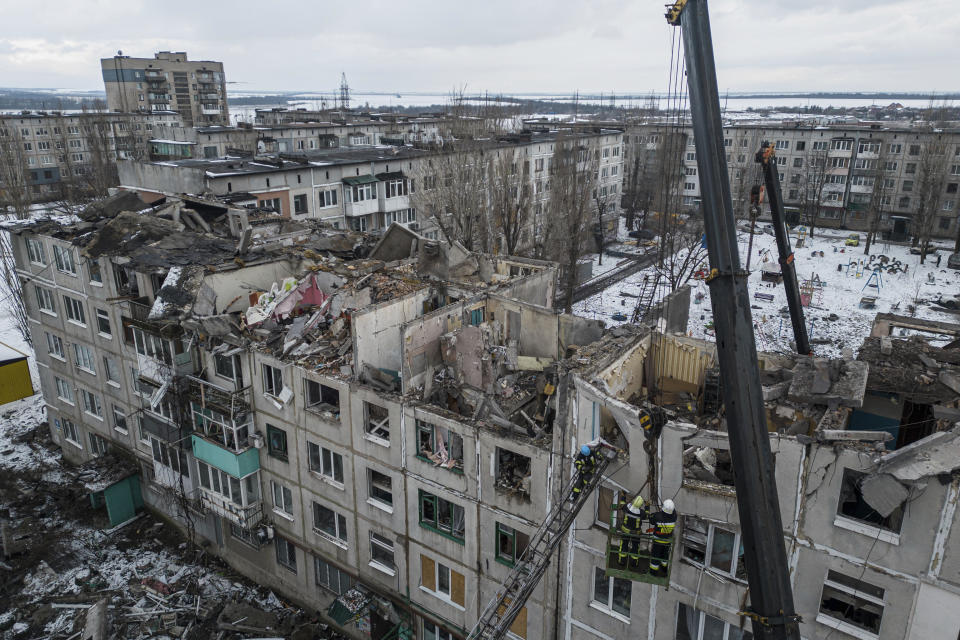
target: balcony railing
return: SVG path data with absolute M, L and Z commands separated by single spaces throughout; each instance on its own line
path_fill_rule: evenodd
M 190 399 L 204 408 L 210 408 L 226 416 L 235 423 L 241 424 L 249 421 L 250 407 L 250 397 L 251 387 L 247 386 L 238 390 L 228 389 L 193 376 L 187 376 L 187 391 Z
M 219 494 L 201 487 L 199 490 L 201 503 L 205 508 L 227 519 L 233 523 L 245 529 L 250 529 L 259 523 L 262 518 L 262 504 L 259 500 L 251 505 L 242 507 L 223 496 Z

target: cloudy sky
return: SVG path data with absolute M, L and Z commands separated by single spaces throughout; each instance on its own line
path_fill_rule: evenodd
M 343 70 L 355 90 L 446 92 L 465 85 L 468 92 L 645 92 L 666 89 L 670 54 L 670 30 L 662 16 L 664 0 L 420 0 L 337 3 L 322 1 L 247 1 L 47 0 L 41 3 L 5 2 L 0 33 L 0 86 L 102 89 L 98 59 L 117 53 L 148 57 L 158 50 L 186 50 L 192 59 L 223 60 L 231 90 L 334 90 Z M 960 17 L 955 0 L 846 0 L 713 0 L 711 10 L 720 89 L 734 91 L 895 90 L 933 92 L 960 91 L 957 69 Z

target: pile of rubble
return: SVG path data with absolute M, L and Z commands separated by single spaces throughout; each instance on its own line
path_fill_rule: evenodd
M 42 397 L 35 396 L 7 406 L 0 416 L 0 527 L 4 549 L 0 567 L 0 639 L 123 639 L 162 638 L 231 640 L 254 637 L 306 640 L 341 637 L 311 616 L 240 576 L 203 550 L 184 541 L 174 528 L 145 514 L 110 529 L 105 512 L 92 508 L 87 487 L 97 485 L 124 461 L 110 458 L 112 464 L 93 464 L 78 468 L 65 466 L 43 420 Z

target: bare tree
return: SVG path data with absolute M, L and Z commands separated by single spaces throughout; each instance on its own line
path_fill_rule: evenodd
M 880 151 L 876 160 L 876 166 L 872 176 L 873 180 L 872 190 L 869 198 L 867 228 L 864 250 L 864 255 L 869 255 L 872 244 L 876 241 L 876 236 L 879 229 L 879 224 L 883 214 L 892 186 L 888 186 L 887 144 L 881 142 Z
M 736 218 L 750 218 L 750 195 L 754 184 L 762 184 L 763 180 L 759 165 L 755 160 L 755 156 L 760 147 L 760 142 L 757 130 L 753 127 L 747 128 L 733 128 L 731 139 L 731 145 L 727 149 L 729 159 L 727 164 L 733 205 Z
M 31 184 L 28 155 L 25 145 L 30 144 L 23 139 L 18 128 L 11 125 L 6 128 L 0 127 L 0 204 L 17 218 L 24 219 L 28 217 L 30 205 L 34 198 L 33 188 Z
M 492 231 L 489 227 L 488 195 L 485 184 L 486 165 L 479 146 L 467 140 L 449 144 L 443 152 L 423 159 L 417 172 L 419 187 L 412 196 L 416 208 L 432 217 L 447 237 L 463 244 L 467 249 L 488 251 L 491 247 Z
M 817 222 L 822 211 L 824 188 L 828 180 L 827 148 L 816 149 L 816 143 L 810 142 L 804 157 L 804 168 L 801 177 L 799 193 L 799 203 L 804 221 L 808 228 L 809 237 L 814 237 Z
M 88 193 L 91 200 L 108 196 L 108 189 L 117 185 L 119 181 L 115 160 L 115 153 L 112 145 L 113 131 L 109 115 L 103 102 L 97 101 L 94 108 L 85 112 L 91 115 L 84 119 L 83 131 L 86 149 L 83 153 L 84 159 L 82 179 L 78 180 L 79 185 Z
M 701 265 L 707 259 L 707 250 L 703 241 L 704 228 L 701 217 L 693 213 L 689 213 L 676 224 L 671 225 L 667 234 L 661 238 L 661 243 L 664 247 L 664 257 L 658 267 L 661 277 L 669 283 L 672 292 L 676 290 L 687 283 L 699 269 Z
M 533 223 L 534 197 L 528 162 L 519 162 L 514 148 L 508 147 L 487 154 L 491 157 L 488 167 L 488 188 L 490 192 L 490 205 L 492 212 L 494 229 L 502 240 L 500 248 L 510 255 L 518 255 L 523 251 L 527 251 Z
M 600 151 L 595 141 L 562 132 L 557 136 L 549 172 L 550 196 L 546 203 L 548 223 L 541 219 L 537 220 L 537 236 L 543 238 L 543 252 L 546 258 L 560 262 L 564 310 L 569 313 L 572 309 L 579 259 L 584 255 L 589 244 L 591 233 L 593 195 L 597 185 L 597 173 Z
M 930 243 L 934 222 L 937 217 L 945 184 L 947 164 L 946 145 L 940 134 L 930 134 L 929 138 L 920 145 L 920 149 L 915 192 L 918 199 L 918 208 L 913 220 L 913 238 L 912 245 L 920 247 L 920 261 L 922 265 L 930 249 Z

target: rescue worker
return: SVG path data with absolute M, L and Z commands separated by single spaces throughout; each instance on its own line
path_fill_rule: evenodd
M 650 573 L 662 577 L 667 576 L 674 530 L 677 520 L 675 506 L 672 500 L 668 499 L 664 501 L 661 511 L 650 515 L 649 519 L 651 527 L 649 531 L 653 532 L 652 555 L 650 562 Z
M 576 500 L 579 496 L 581 492 L 591 481 L 595 470 L 597 461 L 594 450 L 590 446 L 585 444 L 581 448 L 575 459 L 575 467 L 578 474 L 578 478 L 573 489 L 573 493 L 572 500 Z
M 643 532 L 642 524 L 647 515 L 643 497 L 638 495 L 627 507 L 621 523 L 620 532 L 619 562 L 622 566 L 629 558 L 633 567 L 638 569 L 639 563 L 640 537 Z

